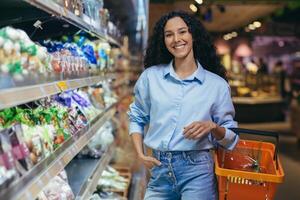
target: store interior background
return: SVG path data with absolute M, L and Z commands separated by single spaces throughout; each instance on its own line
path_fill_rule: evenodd
M 279 185 L 275 200 L 300 200 L 300 169 L 300 58 L 300 0 L 202 0 L 104 0 L 104 6 L 110 12 L 110 20 L 116 25 L 120 32 L 119 41 L 122 45 L 121 50 L 123 54 L 121 61 L 123 68 L 118 70 L 122 73 L 118 78 L 125 78 L 124 71 L 134 73 L 126 83 L 132 88 L 138 76 L 143 69 L 143 55 L 147 44 L 147 40 L 155 23 L 163 14 L 172 10 L 184 10 L 198 17 L 210 33 L 214 41 L 218 53 L 228 73 L 228 81 L 231 87 L 233 101 L 236 111 L 236 118 L 241 128 L 275 131 L 280 134 L 279 151 L 279 157 L 283 165 L 285 176 L 284 182 Z M 75 34 L 81 29 L 51 16 L 40 10 L 32 7 L 27 2 L 19 0 L 1 0 L 0 24 L 1 28 L 9 25 L 25 30 L 33 41 L 48 38 L 58 38 L 62 35 Z M 120 124 L 118 129 L 117 145 L 112 163 L 128 167 L 132 173 L 132 179 L 128 195 L 129 199 L 140 200 L 145 188 L 147 173 L 142 164 L 137 161 L 135 152 L 128 133 L 128 125 Z M 128 122 L 126 112 L 133 97 L 125 99 L 117 108 L 119 121 Z M 116 91 L 119 95 L 128 91 L 128 86 L 121 83 Z M 38 19 L 45 22 L 40 30 L 31 25 Z M 262 138 L 252 137 L 254 139 L 259 140 Z
M 274 1 L 270 0 L 254 1 L 237 1 L 233 0 L 223 1 L 214 0 L 192 1 L 152 0 L 149 6 L 149 31 L 151 31 L 155 23 L 163 13 L 173 10 L 185 10 L 197 16 L 212 35 L 218 52 L 227 71 L 231 88 L 233 101 L 236 111 L 236 119 L 239 123 L 239 127 L 260 130 L 277 131 L 280 135 L 280 143 L 279 147 L 280 157 L 283 164 L 285 175 L 284 183 L 280 185 L 275 199 L 299 199 L 300 195 L 297 190 L 300 186 L 300 161 L 299 156 L 300 150 L 299 146 L 300 136 L 300 92 L 300 30 L 299 26 L 300 12 L 300 1 Z

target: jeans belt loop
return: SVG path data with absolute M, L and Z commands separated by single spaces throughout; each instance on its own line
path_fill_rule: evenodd
M 187 159 L 187 155 L 185 151 L 182 152 L 182 153 L 185 160 Z

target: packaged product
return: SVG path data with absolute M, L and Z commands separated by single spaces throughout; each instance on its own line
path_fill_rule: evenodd
M 33 164 L 29 156 L 30 153 L 28 148 L 26 145 L 25 140 L 23 136 L 21 125 L 17 123 L 18 124 L 13 125 L 11 128 L 7 129 L 7 133 L 9 137 L 12 148 L 12 152 L 15 160 L 17 161 L 16 166 L 18 170 L 22 175 L 31 168 L 33 167 Z
M 29 156 L 33 164 L 34 165 L 41 161 L 45 156 L 44 154 L 43 143 L 39 133 L 37 132 L 35 127 L 31 127 L 24 124 L 21 124 L 25 141 L 30 153 Z
M 15 160 L 13 156 L 11 143 L 10 142 L 8 134 L 7 135 L 8 129 L 4 129 L 0 131 L 0 166 L 1 173 L 0 171 L 2 181 L 2 185 L 0 185 L 0 187 L 6 187 L 19 177 L 19 175 L 16 169 L 15 162 Z
M 71 200 L 75 199 L 73 192 L 68 183 L 66 174 L 64 171 L 57 176 L 56 176 L 52 179 L 51 180 L 47 186 L 43 189 L 42 194 L 39 195 L 38 199 L 45 200 L 61 200 L 59 199 L 67 200 Z

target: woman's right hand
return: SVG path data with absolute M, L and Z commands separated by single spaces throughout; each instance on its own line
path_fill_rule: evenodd
M 139 158 L 143 163 L 146 167 L 146 168 L 150 170 L 151 169 L 155 166 L 160 166 L 161 164 L 162 163 L 155 158 L 150 156 L 141 155 L 140 157 L 139 155 Z

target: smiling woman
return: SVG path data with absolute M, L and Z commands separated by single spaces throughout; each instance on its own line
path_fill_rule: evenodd
M 231 98 L 229 86 L 225 80 L 225 71 L 216 55 L 216 51 L 205 29 L 199 21 L 185 12 L 171 12 L 162 17 L 157 23 L 147 49 L 144 62 L 146 70 L 142 73 L 135 86 L 135 100 L 131 105 L 128 113 L 130 120 L 130 132 L 136 150 L 140 159 L 150 171 L 151 175 L 144 199 L 149 200 L 192 200 L 196 199 L 207 200 L 217 199 L 216 183 L 213 166 L 213 160 L 209 150 L 216 146 L 220 146 L 227 149 L 233 149 L 238 141 L 238 136 L 228 128 L 238 126 L 234 120 L 234 109 Z M 153 156 L 144 155 L 142 142 L 148 147 L 152 149 Z M 144 134 L 144 127 L 149 124 L 148 134 Z
M 167 22 L 165 26 L 164 32 L 165 44 L 168 50 L 174 57 L 179 58 L 183 58 L 187 56 L 193 56 L 193 52 L 192 45 L 193 42 L 191 33 L 190 33 L 186 24 L 180 17 L 174 17 Z
M 181 26 L 186 27 L 188 32 L 187 33 L 191 35 L 192 39 L 192 47 L 194 56 L 206 70 L 210 71 L 226 79 L 224 67 L 221 65 L 220 60 L 217 56 L 215 48 L 208 33 L 205 29 L 201 22 L 195 18 L 184 12 L 170 12 L 169 14 L 162 17 L 156 24 L 154 28 L 153 33 L 149 40 L 149 44 L 146 53 L 144 61 L 145 67 L 146 68 L 159 64 L 168 64 L 173 58 L 172 54 L 167 47 L 167 41 L 169 41 L 165 34 L 167 22 L 170 26 L 177 23 L 173 22 L 180 22 Z M 180 30 L 176 30 L 178 35 L 178 31 Z M 173 34 L 170 31 L 169 34 Z

